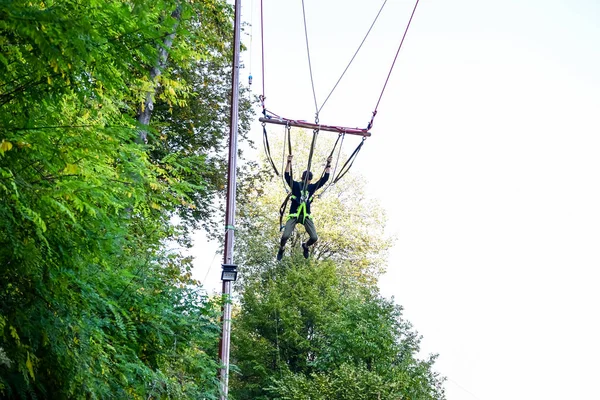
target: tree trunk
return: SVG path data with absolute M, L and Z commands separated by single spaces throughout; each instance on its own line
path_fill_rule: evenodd
M 150 70 L 150 79 L 153 84 L 151 90 L 147 92 L 145 101 L 138 115 L 138 121 L 140 125 L 140 129 L 138 139 L 139 143 L 147 143 L 147 126 L 149 125 L 154 105 L 154 98 L 158 89 L 158 78 L 167 64 L 168 52 L 172 46 L 174 40 L 181 16 L 181 4 L 178 4 L 176 8 L 171 15 L 178 22 L 174 25 L 173 32 L 166 36 L 163 41 L 163 45 L 159 49 L 159 54 L 156 65 Z

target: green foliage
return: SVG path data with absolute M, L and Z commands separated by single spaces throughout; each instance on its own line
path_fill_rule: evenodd
M 217 212 L 213 204 L 214 198 L 223 192 L 226 182 L 228 143 L 224 134 L 230 131 L 230 67 L 226 66 L 228 59 L 199 62 L 194 69 L 189 71 L 174 71 L 174 76 L 186 81 L 195 96 L 187 98 L 185 106 L 170 105 L 165 102 L 159 102 L 154 110 L 156 133 L 150 137 L 149 143 L 152 148 L 150 155 L 153 161 L 180 178 L 176 181 L 170 181 L 170 189 L 175 190 L 182 185 L 189 185 L 194 189 L 187 191 L 187 196 L 178 207 L 177 212 L 188 228 L 198 228 L 200 223 L 209 230 L 213 237 L 222 236 L 222 230 L 215 225 L 215 220 L 221 222 L 224 218 L 216 218 Z M 238 131 L 241 139 L 246 141 L 252 106 L 245 96 L 246 92 L 241 89 L 240 106 L 240 125 Z
M 401 308 L 368 289 L 349 289 L 341 282 L 332 261 L 307 263 L 300 255 L 287 259 L 283 267 L 247 278 L 241 300 L 241 308 L 234 323 L 232 357 L 240 372 L 232 377 L 231 390 L 235 399 L 397 399 L 443 399 L 442 379 L 431 370 L 435 356 L 425 361 L 417 359 L 420 338 L 401 316 Z
M 276 380 L 274 385 L 268 389 L 274 394 L 278 400 L 325 400 L 329 399 L 348 400 L 370 400 L 374 399 L 391 400 L 403 398 L 401 392 L 397 391 L 380 375 L 362 366 L 344 364 L 328 373 L 314 373 L 309 376 L 301 375 L 291 375 L 286 379 Z
M 219 305 L 207 299 L 190 275 L 191 261 L 170 249 L 174 243 L 188 244 L 188 226 L 171 223 L 176 212 L 197 226 L 210 214 L 193 212 L 194 207 L 210 203 L 216 194 L 222 170 L 206 162 L 206 155 L 221 152 L 224 133 L 209 118 L 227 112 L 223 99 L 229 79 L 221 61 L 227 57 L 232 13 L 226 1 L 84 1 L 69 0 L 38 2 L 16 0 L 0 4 L 0 266 L 0 398 L 146 398 L 215 398 L 219 395 L 216 379 Z M 186 104 L 202 104 L 193 94 L 198 82 L 191 79 L 199 61 L 215 66 L 210 76 L 221 99 L 210 104 L 214 112 L 194 121 L 193 135 L 210 131 L 210 141 L 189 140 L 180 148 L 159 145 L 161 133 L 180 130 L 186 123 L 176 124 L 169 112 L 186 112 Z M 155 98 L 160 117 L 148 127 L 138 127 L 136 118 L 145 97 L 159 85 Z M 155 67 L 166 36 L 175 34 L 175 41 L 169 51 L 169 62 L 157 81 L 150 81 L 150 70 Z M 145 146 L 136 143 L 140 129 L 149 129 L 157 138 Z M 180 21 L 171 16 L 177 6 L 182 7 Z

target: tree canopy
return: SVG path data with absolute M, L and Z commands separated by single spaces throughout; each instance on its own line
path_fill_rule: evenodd
M 91 0 L 83 2 L 71 0 L 29 2 L 16 0 L 0 3 L 0 306 L 0 398 L 217 398 L 218 390 L 216 379 L 219 306 L 191 278 L 191 260 L 172 250 L 171 242 L 189 245 L 189 229 L 209 223 L 211 215 L 206 209 L 221 189 L 225 156 L 222 151 L 228 130 L 224 128 L 229 110 L 232 9 L 224 0 L 185 1 L 161 0 L 156 2 Z M 247 98 L 241 109 L 241 135 L 245 135 L 249 111 Z M 140 124 L 140 114 L 152 110 L 151 119 Z M 173 216 L 179 214 L 181 223 L 173 223 Z

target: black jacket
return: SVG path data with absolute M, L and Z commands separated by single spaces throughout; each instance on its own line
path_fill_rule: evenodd
M 303 187 L 304 187 L 304 181 L 293 181 L 289 173 L 285 171 L 285 179 L 288 184 L 292 190 L 292 200 L 290 210 L 290 214 L 296 214 L 301 203 Z M 319 181 L 315 183 L 308 185 L 306 207 L 306 213 L 310 215 L 310 204 L 312 200 L 312 197 L 316 191 L 324 185 L 328 181 L 329 177 L 329 173 L 325 173 Z

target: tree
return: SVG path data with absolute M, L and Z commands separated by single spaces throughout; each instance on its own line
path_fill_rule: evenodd
M 284 259 L 280 263 L 274 260 L 280 237 L 277 211 L 285 192 L 280 178 L 274 177 L 266 167 L 264 159 L 253 174 L 241 180 L 236 239 L 236 250 L 242 267 L 237 287 L 240 293 L 239 310 L 232 324 L 232 363 L 238 367 L 238 373 L 232 373 L 231 392 L 236 400 L 251 399 L 444 399 L 443 380 L 432 369 L 435 355 L 421 361 L 418 356 L 420 337 L 402 317 L 400 307 L 381 297 L 376 286 L 391 240 L 384 235 L 385 217 L 381 208 L 364 194 L 364 184 L 359 177 L 349 174 L 317 200 L 312 208 L 320 238 L 310 258 L 306 261 L 298 249 L 303 233 L 300 226 Z M 313 162 L 316 178 L 334 143 L 329 140 L 319 139 L 324 146 L 317 149 Z M 296 148 L 294 168 L 297 174 L 303 169 L 307 154 Z M 306 143 L 311 138 L 300 132 L 293 132 L 295 143 Z M 281 154 L 281 143 L 270 147 L 273 154 Z
M 399 399 L 443 399 L 442 379 L 431 370 L 435 356 L 423 361 L 417 358 L 420 338 L 401 316 L 401 308 L 368 289 L 351 289 L 342 283 L 331 260 L 307 262 L 299 255 L 294 255 L 285 268 L 275 268 L 247 281 L 240 302 L 240 310 L 233 325 L 232 361 L 239 369 L 239 374 L 232 374 L 232 394 L 235 399 Z
M 184 243 L 188 239 L 186 226 L 172 224 L 172 215 L 211 200 L 218 171 L 197 161 L 186 164 L 176 152 L 151 153 L 157 140 L 145 146 L 136 143 L 139 127 L 135 117 L 153 84 L 161 86 L 154 99 L 157 107 L 167 107 L 160 122 L 147 127 L 150 136 L 169 129 L 167 108 L 183 107 L 191 96 L 191 85 L 179 78 L 191 74 L 198 59 L 216 65 L 228 51 L 221 28 L 230 24 L 231 10 L 225 1 L 209 0 L 198 2 L 79 1 L 41 2 L 12 1 L 0 3 L 0 311 L 0 397 L 7 398 L 212 398 L 218 397 L 217 369 L 218 305 L 208 300 L 190 274 L 191 261 L 168 248 L 172 239 Z M 176 30 L 168 61 L 156 82 L 151 82 L 149 70 L 156 65 L 161 42 Z M 199 159 L 220 147 L 208 141 L 205 147 L 185 149 Z M 202 120 L 194 129 L 212 130 L 214 141 L 224 140 Z M 181 17 L 178 24 L 170 15 L 181 5 Z M 188 213 L 197 225 L 205 213 Z M 227 72 L 214 68 L 214 77 Z
M 231 91 L 229 59 L 218 59 L 209 61 L 201 61 L 192 69 L 173 72 L 174 78 L 183 80 L 189 83 L 189 91 L 196 94 L 186 99 L 185 105 L 171 105 L 163 101 L 156 104 L 154 111 L 156 134 L 149 135 L 150 157 L 154 163 L 162 166 L 165 171 L 169 171 L 177 176 L 177 180 L 171 181 L 170 188 L 186 192 L 186 198 L 177 206 L 177 213 L 189 231 L 203 227 L 214 237 L 220 236 L 222 229 L 215 221 L 222 222 L 223 218 L 217 218 L 218 211 L 214 208 L 215 200 L 223 196 L 226 181 L 230 108 L 229 102 Z M 241 140 L 246 140 L 252 110 L 247 91 L 240 88 L 240 125 L 238 130 Z

